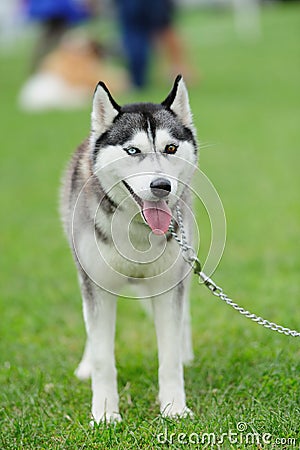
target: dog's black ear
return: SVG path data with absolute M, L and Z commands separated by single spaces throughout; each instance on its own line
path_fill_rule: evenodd
M 99 136 L 105 132 L 111 125 L 113 121 L 120 111 L 120 107 L 115 101 L 112 97 L 107 87 L 104 82 L 100 81 L 96 87 L 94 94 L 93 101 L 93 106 L 91 120 L 92 118 L 92 132 Z
M 169 109 L 175 113 L 183 124 L 188 127 L 193 127 L 192 115 L 189 103 L 189 99 L 187 89 L 181 75 L 178 75 L 175 80 L 173 87 L 171 91 L 167 97 L 162 103 L 163 106 Z

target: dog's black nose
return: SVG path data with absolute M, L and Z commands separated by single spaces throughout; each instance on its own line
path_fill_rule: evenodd
M 169 180 L 164 178 L 157 178 L 151 182 L 150 187 L 153 194 L 157 197 L 162 198 L 168 196 L 171 190 L 171 184 Z

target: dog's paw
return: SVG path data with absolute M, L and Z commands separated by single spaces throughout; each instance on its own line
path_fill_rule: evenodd
M 187 367 L 192 365 L 194 358 L 193 352 L 189 352 L 191 353 L 185 353 L 182 358 L 182 363 Z
M 189 340 L 185 339 L 185 340 L 182 347 L 182 363 L 186 366 L 187 366 L 191 365 L 194 359 L 194 355 L 193 351 L 192 344 L 191 340 Z
M 194 416 L 193 412 L 187 407 L 177 406 L 174 403 L 170 403 L 162 409 L 161 408 L 161 413 L 162 417 L 166 418 L 179 419 L 184 418 L 188 418 L 192 419 Z
M 74 373 L 76 377 L 80 380 L 86 380 L 90 378 L 91 376 L 91 366 L 89 362 L 87 361 L 81 361 Z
M 92 428 L 96 425 L 103 424 L 111 425 L 115 425 L 120 422 L 122 421 L 122 419 L 121 415 L 117 412 L 105 412 L 98 418 L 93 417 L 91 421 L 90 420 L 90 425 Z

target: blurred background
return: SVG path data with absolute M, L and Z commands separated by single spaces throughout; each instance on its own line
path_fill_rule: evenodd
M 1 123 L 0 184 L 1 207 L 0 236 L 1 255 L 0 262 L 0 376 L 3 405 L 7 415 L 3 425 L 8 440 L 18 431 L 7 417 L 16 416 L 20 427 L 26 417 L 28 437 L 38 415 L 47 424 L 48 417 L 42 412 L 41 403 L 33 405 L 32 400 L 43 393 L 46 405 L 48 393 L 40 385 L 57 386 L 61 396 L 54 404 L 59 408 L 67 404 L 73 411 L 74 401 L 66 386 L 70 382 L 81 402 L 90 391 L 73 381 L 72 374 L 83 348 L 84 331 L 75 269 L 61 229 L 58 211 L 58 195 L 61 175 L 72 152 L 89 133 L 92 94 L 98 80 L 105 80 L 118 103 L 141 101 L 160 102 L 165 98 L 178 72 L 184 73 L 200 144 L 200 167 L 216 187 L 224 206 L 228 226 L 225 252 L 214 278 L 246 308 L 271 320 L 299 330 L 300 210 L 299 198 L 300 184 L 300 5 L 299 1 L 215 0 L 150 1 L 126 0 L 96 1 L 0 0 L 0 119 Z M 222 387 L 222 367 L 229 365 L 248 358 L 255 362 L 253 370 L 245 371 L 255 389 L 261 367 L 267 370 L 276 355 L 279 374 L 283 366 L 287 377 L 294 357 L 299 362 L 299 349 L 291 340 L 260 329 L 211 299 L 195 282 L 191 291 L 196 363 L 190 374 L 196 387 L 198 376 L 206 381 L 206 372 L 197 362 L 200 354 L 203 366 Z M 138 368 L 147 365 L 152 383 L 156 383 L 154 331 L 146 334 L 143 323 L 148 320 L 133 302 L 123 300 L 120 304 L 120 318 L 117 331 L 117 354 L 124 371 L 122 382 Z M 204 206 L 196 205 L 201 236 L 200 258 L 205 259 L 210 243 L 211 232 Z M 288 386 L 284 392 L 279 380 L 271 389 L 291 398 Z M 84 418 L 88 413 L 88 405 L 83 403 L 81 413 Z M 218 367 L 212 363 L 216 356 L 219 362 Z M 232 369 L 232 380 L 239 374 Z M 241 343 L 248 342 L 247 350 Z
M 0 44 L 3 53 L 15 52 L 17 48 L 25 58 L 23 69 L 23 82 L 19 88 L 17 99 L 21 109 L 30 111 L 56 109 L 70 109 L 87 105 L 98 78 L 103 79 L 116 94 L 143 89 L 160 80 L 168 81 L 178 73 L 182 73 L 189 85 L 200 83 L 202 75 L 201 64 L 201 53 L 195 51 L 193 44 L 202 45 L 205 41 L 202 35 L 208 27 L 210 45 L 219 40 L 230 38 L 224 32 L 225 21 L 218 18 L 211 23 L 203 19 L 207 17 L 228 16 L 235 41 L 254 46 L 263 41 L 262 18 L 265 10 L 278 7 L 278 2 L 251 0 L 152 0 L 150 9 L 148 3 L 135 0 L 3 0 L 0 9 Z M 188 24 L 186 17 L 195 17 L 200 29 L 192 23 Z M 193 27 L 197 35 L 193 34 Z

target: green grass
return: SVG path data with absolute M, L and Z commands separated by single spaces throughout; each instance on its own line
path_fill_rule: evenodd
M 81 311 L 81 303 L 74 266 L 61 229 L 57 211 L 58 187 L 62 171 L 72 151 L 89 131 L 89 109 L 75 112 L 52 112 L 36 115 L 21 113 L 16 106 L 16 95 L 24 77 L 30 48 L 23 44 L 20 48 L 1 56 L 1 160 L 0 193 L 1 197 L 0 272 L 1 297 L 0 350 L 0 449 L 157 449 L 169 446 L 157 441 L 158 433 L 176 434 L 169 448 L 204 448 L 200 445 L 178 443 L 179 432 L 195 441 L 195 434 L 235 432 L 238 422 L 247 423 L 247 432 L 270 433 L 270 441 L 263 448 L 300 448 L 299 421 L 299 341 L 264 329 L 248 321 L 213 297 L 194 280 L 191 292 L 195 362 L 185 372 L 188 405 L 194 410 L 195 420 L 164 421 L 158 416 L 156 346 L 152 322 L 133 300 L 119 301 L 116 343 L 121 411 L 124 421 L 115 427 L 88 428 L 91 396 L 89 384 L 78 382 L 72 374 L 81 355 L 85 336 Z M 247 42 L 237 39 L 230 13 L 197 12 L 183 15 L 180 25 L 195 65 L 202 73 L 202 84 L 190 88 L 191 103 L 200 140 L 213 145 L 202 150 L 200 166 L 216 186 L 225 208 L 228 228 L 226 251 L 213 278 L 235 299 L 251 311 L 295 329 L 300 329 L 299 297 L 300 242 L 299 235 L 300 209 L 299 202 L 300 134 L 299 121 L 300 89 L 299 29 L 300 13 L 299 4 L 267 7 L 262 13 L 262 39 Z M 168 88 L 153 71 L 153 86 L 141 94 L 142 99 L 162 100 Z M 199 208 L 198 220 L 203 242 L 200 253 L 204 259 L 210 236 L 206 219 Z M 221 449 L 262 448 L 256 444 L 231 443 L 226 439 Z M 138 100 L 137 94 L 127 94 L 122 101 Z M 294 445 L 275 438 L 295 438 Z

